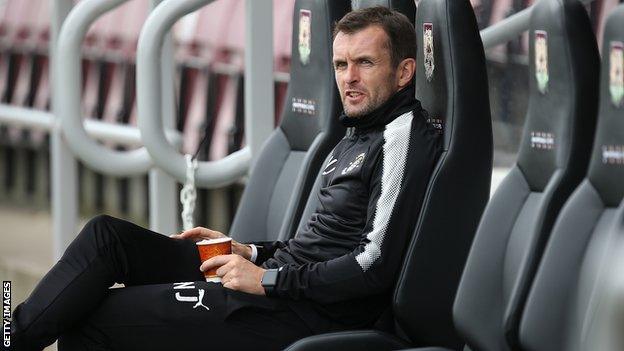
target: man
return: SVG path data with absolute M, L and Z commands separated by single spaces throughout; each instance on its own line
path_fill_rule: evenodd
M 428 179 L 440 152 L 438 133 L 427 124 L 418 101 L 414 97 L 413 80 L 416 53 L 414 28 L 406 17 L 385 8 L 378 7 L 351 12 L 337 23 L 334 31 L 333 64 L 344 111 L 340 119 L 349 129 L 344 139 L 335 147 L 322 171 L 322 185 L 318 195 L 319 204 L 303 229 L 290 241 L 243 244 L 233 241 L 233 254 L 218 256 L 201 263 L 194 242 L 206 238 L 218 238 L 226 235 L 204 228 L 195 228 L 170 238 L 115 218 L 100 216 L 91 220 L 68 248 L 63 257 L 43 279 L 29 298 L 16 309 L 13 320 L 15 345 L 20 349 L 40 349 L 60 336 L 59 349 L 268 349 L 281 349 L 299 338 L 319 333 L 372 326 L 389 304 L 392 288 L 419 211 Z M 206 283 L 201 272 L 215 266 L 223 284 Z M 127 286 L 121 289 L 107 289 L 115 281 Z

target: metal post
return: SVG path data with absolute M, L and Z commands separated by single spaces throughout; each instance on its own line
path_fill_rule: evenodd
M 167 235 L 178 232 L 178 215 L 177 206 L 178 200 L 176 183 L 173 177 L 167 174 L 161 169 L 154 167 L 149 172 L 149 220 L 150 230 Z M 162 107 L 163 115 L 162 122 L 165 129 L 175 128 L 175 122 L 176 110 L 175 105 L 174 78 L 175 70 L 173 58 L 173 47 L 171 34 L 168 34 L 163 44 L 163 48 L 161 57 L 163 82 L 162 87 Z M 152 9 L 159 4 L 161 0 L 152 0 Z
M 253 158 L 257 157 L 259 149 L 274 129 L 274 103 L 268 103 L 274 101 L 273 58 L 273 0 L 246 0 L 245 45 L 245 136 L 247 144 L 250 145 Z
M 77 218 L 78 201 L 77 192 L 77 161 L 69 149 L 63 138 L 59 118 L 57 111 L 59 93 L 62 88 L 58 82 L 55 72 L 51 68 L 52 100 L 52 109 L 56 118 L 51 129 L 51 148 L 52 202 L 53 230 L 53 246 L 55 259 L 59 259 L 75 235 Z M 54 62 L 56 58 L 57 39 L 63 22 L 73 5 L 73 0 L 55 0 L 53 4 L 51 23 L 50 62 L 50 67 L 55 67 Z

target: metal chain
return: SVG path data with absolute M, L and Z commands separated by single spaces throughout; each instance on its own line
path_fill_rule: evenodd
M 195 173 L 198 167 L 198 160 L 188 153 L 185 156 L 187 168 L 186 169 L 186 181 L 180 193 L 180 198 L 183 208 L 181 216 L 183 223 L 183 228 L 185 231 L 193 228 L 193 216 L 197 194 L 195 186 Z

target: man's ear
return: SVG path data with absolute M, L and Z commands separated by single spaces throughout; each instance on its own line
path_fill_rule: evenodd
M 398 66 L 396 71 L 397 83 L 399 89 L 409 85 L 415 73 L 416 65 L 415 59 L 411 58 L 407 58 L 402 60 Z

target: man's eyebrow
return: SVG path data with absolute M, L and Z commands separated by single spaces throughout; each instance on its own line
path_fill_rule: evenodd
M 382 60 L 382 58 L 381 57 L 368 54 L 363 54 L 359 56 L 357 56 L 353 59 L 356 61 L 361 61 L 365 60 L 373 62 L 378 62 Z
M 376 59 L 375 57 L 370 55 L 364 54 L 365 55 L 358 56 L 354 59 L 359 60 L 366 60 L 375 61 Z

